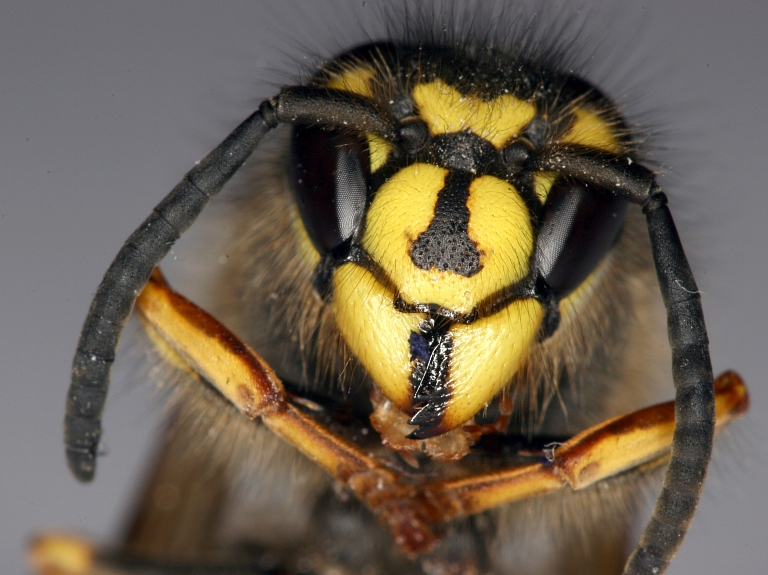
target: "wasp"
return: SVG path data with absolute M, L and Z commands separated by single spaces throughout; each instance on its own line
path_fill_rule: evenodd
M 137 315 L 167 380 L 173 380 L 169 431 L 122 546 L 104 551 L 65 537 L 43 536 L 32 551 L 40 573 L 482 573 L 663 573 L 679 547 L 694 515 L 708 466 L 715 430 L 746 410 L 746 389 L 734 373 L 713 377 L 700 297 L 657 175 L 644 165 L 633 131 L 607 96 L 577 75 L 518 46 L 467 37 L 460 41 L 402 39 L 358 45 L 319 67 L 307 82 L 279 90 L 189 172 L 125 243 L 96 292 L 74 358 L 65 422 L 65 443 L 70 470 L 83 482 L 93 479 L 109 378 L 121 332 L 132 312 Z M 205 311 L 171 287 L 156 266 L 227 181 L 255 154 L 249 192 L 232 212 L 237 239 L 229 254 L 233 263 L 221 277 L 218 313 Z M 665 477 L 651 518 L 631 554 L 625 549 L 635 507 L 628 495 L 666 463 Z M 660 360 L 670 365 L 675 402 L 640 408 Z M 662 357 L 648 342 L 657 337 L 664 309 L 671 355 Z

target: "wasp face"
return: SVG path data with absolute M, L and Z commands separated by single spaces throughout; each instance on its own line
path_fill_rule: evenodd
M 153 568 L 172 570 L 196 563 L 206 572 L 231 572 L 242 558 L 249 572 L 376 573 L 614 573 L 621 568 L 631 509 L 618 486 L 637 486 L 631 470 L 660 463 L 673 446 L 665 486 L 643 539 L 626 564 L 626 573 L 661 574 L 676 551 L 693 516 L 710 455 L 716 410 L 722 424 L 745 410 L 748 397 L 737 376 L 727 373 L 714 388 L 700 300 L 667 204 L 652 172 L 636 162 L 632 139 L 612 103 L 574 75 L 534 65 L 520 56 L 467 43 L 456 45 L 378 43 L 356 48 L 325 65 L 306 86 L 285 88 L 246 120 L 183 179 L 127 241 L 97 291 L 76 351 L 64 427 L 69 467 L 84 481 L 93 477 L 109 374 L 120 333 L 135 303 L 156 350 L 180 373 L 190 397 L 173 407 L 175 424 L 124 543 L 115 553 L 90 558 L 82 573 Z M 291 124 L 290 139 L 273 178 L 256 176 L 248 209 L 237 208 L 242 233 L 220 290 L 234 307 L 219 306 L 216 319 L 170 288 L 155 265 L 265 136 L 281 123 Z M 651 319 L 660 308 L 652 291 L 652 253 L 667 314 L 677 401 L 624 415 L 657 377 L 658 352 L 645 344 L 658 335 Z M 61 554 L 88 547 L 44 537 L 37 547 L 41 574 L 61 573 Z M 324 362 L 336 367 L 319 390 L 306 384 Z M 630 201 L 642 205 L 651 242 L 638 234 L 639 210 L 624 215 Z M 510 415 L 538 414 L 535 425 L 508 424 Z M 552 559 L 528 564 L 526 544 Z M 343 388 L 343 371 L 356 379 Z M 527 505 L 541 495 L 541 508 Z
M 618 154 L 627 151 L 626 134 L 612 106 L 591 87 L 572 78 L 530 69 L 508 56 L 494 53 L 475 57 L 436 47 L 376 45 L 360 48 L 328 65 L 313 81 L 319 87 L 351 93 L 372 100 L 377 108 L 395 121 L 398 138 L 391 142 L 375 133 L 299 125 L 292 131 L 291 170 L 307 264 L 315 269 L 315 287 L 332 309 L 339 332 L 385 396 L 409 417 L 410 439 L 427 439 L 464 425 L 515 379 L 533 348 L 556 332 L 560 323 L 560 302 L 571 305 L 616 240 L 622 226 L 626 201 L 596 186 L 532 166 L 530 156 L 557 145 Z

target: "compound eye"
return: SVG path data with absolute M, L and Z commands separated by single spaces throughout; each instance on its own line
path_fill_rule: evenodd
M 616 241 L 621 230 L 627 206 L 627 201 L 601 188 L 583 182 L 560 179 L 553 185 L 544 207 L 542 223 L 537 240 L 535 256 L 535 268 L 554 291 L 557 298 L 562 299 L 575 290 L 589 275 Z
M 290 173 L 299 211 L 309 236 L 317 249 L 323 255 L 333 252 L 352 238 L 360 225 L 365 209 L 368 193 L 370 170 L 370 156 L 367 143 L 364 137 L 337 130 L 330 130 L 317 126 L 300 126 L 294 126 L 291 141 Z

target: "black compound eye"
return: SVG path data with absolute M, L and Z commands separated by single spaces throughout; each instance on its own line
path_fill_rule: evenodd
M 337 130 L 330 130 L 315 126 L 298 126 L 293 127 L 290 164 L 291 177 L 299 211 L 307 231 L 313 243 L 320 253 L 324 255 L 333 252 L 353 237 L 363 218 L 368 194 L 370 167 L 368 145 L 364 137 Z
M 560 180 L 553 185 L 544 207 L 542 223 L 536 245 L 535 268 L 553 290 L 558 300 L 567 296 L 584 281 L 616 241 L 621 230 L 627 206 L 627 201 L 607 191 L 592 185 L 576 181 Z

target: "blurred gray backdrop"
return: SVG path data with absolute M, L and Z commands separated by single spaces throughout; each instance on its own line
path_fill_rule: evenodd
M 160 418 L 149 386 L 129 386 L 124 382 L 125 362 L 119 365 L 105 417 L 104 456 L 93 485 L 79 485 L 64 466 L 61 427 L 70 361 L 91 296 L 122 242 L 187 170 L 282 83 L 291 82 L 308 63 L 354 43 L 382 37 L 378 1 L 259 2 L 2 2 L 0 7 L 0 366 L 0 574 L 25 574 L 23 547 L 33 531 L 64 526 L 106 541 L 115 536 L 143 474 Z M 662 163 L 665 184 L 703 293 L 715 371 L 738 368 L 752 390 L 752 410 L 717 447 L 715 461 L 696 520 L 670 574 L 768 573 L 768 496 L 768 411 L 767 288 L 768 200 L 766 181 L 768 158 L 768 1 L 648 0 L 644 2 L 589 0 L 582 3 L 549 2 L 551 15 L 564 10 L 586 31 L 587 74 L 622 105 L 632 120 L 656 132 L 654 157 Z M 182 241 L 165 265 L 181 290 L 192 296 L 203 292 L 195 282 L 194 238 Z

